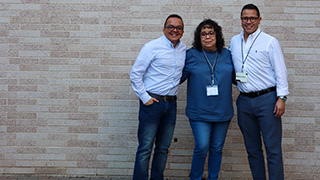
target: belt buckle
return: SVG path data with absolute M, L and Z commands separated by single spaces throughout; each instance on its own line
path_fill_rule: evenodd
M 170 97 L 166 96 L 164 96 L 164 102 L 170 102 Z

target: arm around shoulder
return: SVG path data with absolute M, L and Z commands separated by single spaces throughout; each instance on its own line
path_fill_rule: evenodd
M 185 65 L 183 69 L 183 73 L 181 78 L 180 83 L 181 84 L 189 77 L 190 73 L 190 59 L 191 59 L 193 55 L 192 56 L 191 49 L 193 48 L 191 48 L 187 50 L 186 53 Z

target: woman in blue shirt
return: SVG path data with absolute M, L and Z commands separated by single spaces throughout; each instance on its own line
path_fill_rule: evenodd
M 230 53 L 224 46 L 224 40 L 221 28 L 216 22 L 210 19 L 206 19 L 198 25 L 194 34 L 194 38 L 193 47 L 187 50 L 186 60 L 181 83 L 188 79 L 187 84 L 187 99 L 186 114 L 189 120 L 195 140 L 195 144 L 192 161 L 190 180 L 201 180 L 203 175 L 205 160 L 209 150 L 208 167 L 208 176 L 207 180 L 213 180 L 218 179 L 221 164 L 222 154 L 222 150 L 229 125 L 233 115 L 232 96 L 233 66 Z

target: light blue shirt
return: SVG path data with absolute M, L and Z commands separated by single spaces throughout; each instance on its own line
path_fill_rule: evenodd
M 130 73 L 130 77 L 133 89 L 136 94 L 141 100 L 144 104 L 150 100 L 151 96 L 146 92 L 148 92 L 160 95 L 168 95 L 175 96 L 178 92 L 178 87 L 182 73 L 183 68 L 185 63 L 186 51 L 186 46 L 181 41 L 174 47 L 172 42 L 167 39 L 165 34 L 157 39 L 151 41 L 145 44 L 142 48 L 132 68 Z
M 242 67 L 243 65 L 243 72 L 248 72 L 248 83 L 237 82 L 238 89 L 242 92 L 253 92 L 276 86 L 277 96 L 284 96 L 289 94 L 288 88 L 287 75 L 287 71 L 284 59 L 279 41 L 275 38 L 263 32 L 259 29 L 248 37 L 247 42 L 245 42 L 244 37 L 244 31 L 237 35 L 232 38 L 229 46 L 229 50 L 231 51 L 235 72 L 241 72 Z

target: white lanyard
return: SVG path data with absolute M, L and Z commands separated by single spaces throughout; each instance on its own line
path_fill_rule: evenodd
M 211 80 L 212 84 L 211 85 L 215 84 L 214 83 L 214 68 L 216 64 L 217 60 L 218 52 L 217 50 L 216 53 L 214 64 L 212 66 L 211 64 L 207 57 L 205 52 L 203 48 L 202 50 L 204 55 L 207 62 L 211 69 L 210 68 L 211 76 L 212 82 Z
M 243 57 L 243 38 L 241 41 L 241 53 L 242 57 L 241 55 L 242 59 L 242 65 L 241 72 L 243 72 L 244 65 L 250 52 L 252 47 L 253 47 L 253 45 L 255 42 L 257 38 L 258 38 L 262 31 L 259 32 L 259 33 L 252 43 L 244 60 Z

